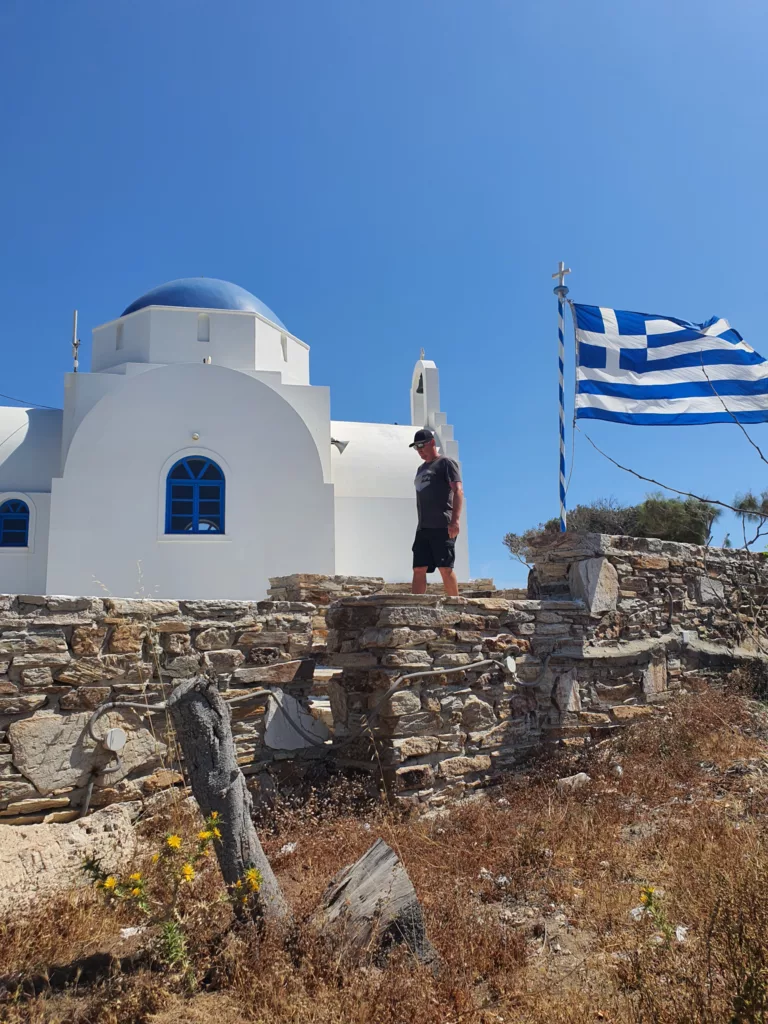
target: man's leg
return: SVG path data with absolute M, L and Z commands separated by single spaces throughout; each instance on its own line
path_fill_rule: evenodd
M 459 596 L 458 581 L 455 573 L 453 567 L 439 567 L 439 571 L 441 575 L 446 596 Z M 425 583 L 426 585 L 426 576 Z
M 414 567 L 413 571 L 412 592 L 414 594 L 425 594 L 427 589 L 427 566 L 423 567 Z

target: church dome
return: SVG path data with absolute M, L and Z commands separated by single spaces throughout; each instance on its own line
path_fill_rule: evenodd
M 251 293 L 239 286 L 223 280 L 202 277 L 177 280 L 155 287 L 130 304 L 120 315 L 124 316 L 150 306 L 186 307 L 256 312 L 281 328 L 285 327 L 272 310 Z

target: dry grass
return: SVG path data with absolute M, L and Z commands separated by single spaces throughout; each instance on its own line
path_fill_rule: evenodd
M 218 902 L 215 873 L 201 880 L 187 908 L 196 985 L 147 961 L 62 991 L 41 988 L 35 996 L 9 993 L 0 1009 L 0 1021 L 83 1024 L 262 1021 L 271 1024 L 466 1024 L 590 1022 L 685 1024 L 768 1021 L 768 868 L 765 855 L 768 783 L 768 746 L 760 707 L 743 697 L 709 693 L 682 699 L 647 723 L 583 755 L 569 753 L 533 764 L 485 800 L 468 803 L 432 820 L 403 818 L 358 798 L 354 812 L 314 799 L 301 808 L 278 812 L 265 843 L 299 921 L 305 921 L 334 872 L 361 855 L 379 834 L 401 855 L 422 902 L 431 939 L 442 959 L 437 973 L 416 965 L 404 954 L 393 957 L 383 970 L 347 951 L 325 947 L 304 924 L 290 952 L 273 936 L 260 941 L 252 932 L 233 929 L 227 908 Z M 116 938 L 120 923 L 106 913 L 91 893 L 46 908 L 40 916 L 0 930 L 4 973 L 15 972 L 17 983 L 48 967 L 102 950 L 120 956 L 131 951 Z M 593 783 L 566 799 L 556 795 L 554 778 L 580 770 L 588 770 Z M 656 887 L 656 917 L 631 918 L 644 885 Z M 299 843 L 294 854 L 276 855 L 286 842 Z M 683 942 L 674 937 L 678 924 L 688 929 Z M 182 809 L 172 827 L 184 827 Z

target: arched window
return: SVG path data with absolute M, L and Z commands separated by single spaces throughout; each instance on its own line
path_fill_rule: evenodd
M 29 509 L 26 503 L 19 499 L 10 499 L 0 505 L 0 547 L 28 547 L 29 520 L 30 516 Z
M 224 534 L 225 492 L 225 477 L 218 465 L 204 457 L 191 456 L 182 459 L 175 464 L 168 473 L 166 492 L 166 534 L 203 533 Z

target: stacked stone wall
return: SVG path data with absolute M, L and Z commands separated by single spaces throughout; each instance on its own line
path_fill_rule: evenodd
M 531 752 L 549 743 L 585 744 L 652 712 L 678 691 L 699 689 L 745 663 L 767 669 L 762 612 L 768 590 L 768 565 L 760 555 L 647 540 L 567 534 L 539 552 L 532 584 L 543 597 L 524 599 L 488 588 L 489 596 L 409 595 L 372 578 L 297 576 L 273 579 L 270 601 L 166 601 L 24 596 L 0 597 L 0 824 L 64 821 L 78 816 L 93 782 L 92 807 L 145 797 L 182 780 L 164 714 L 142 715 L 141 709 L 110 708 L 97 723 L 97 736 L 119 725 L 129 737 L 118 763 L 87 731 L 94 710 L 116 701 L 157 705 L 179 680 L 203 672 L 215 677 L 231 706 L 241 769 L 262 788 L 324 756 L 380 775 L 391 797 L 421 806 L 435 805 L 488 784 Z M 384 702 L 384 694 L 405 675 L 431 673 L 408 680 Z M 316 698 L 321 691 L 330 697 L 330 710 Z M 291 721 L 313 736 L 302 738 Z
M 118 768 L 113 758 L 87 735 L 87 726 L 95 708 L 118 700 L 150 705 L 161 702 L 177 681 L 203 672 L 216 677 L 226 696 L 233 698 L 233 726 L 244 771 L 256 775 L 273 762 L 292 756 L 302 744 L 299 738 L 284 749 L 266 744 L 268 691 L 279 689 L 289 699 L 304 700 L 312 685 L 312 628 L 315 606 L 305 602 L 165 601 L 26 596 L 0 596 L 0 824 L 69 820 L 78 815 L 92 774 L 94 779 L 91 807 L 146 796 L 180 780 L 163 713 L 143 717 L 139 710 L 116 709 L 103 716 L 96 731 L 103 736 L 109 726 L 122 726 L 129 736 Z M 253 692 L 253 700 L 239 700 Z

